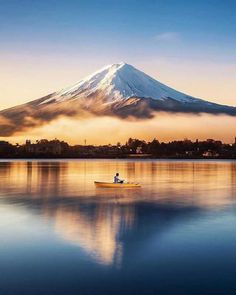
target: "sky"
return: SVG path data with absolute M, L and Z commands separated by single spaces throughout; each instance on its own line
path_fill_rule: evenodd
M 212 101 L 236 106 L 235 94 L 236 90 L 236 20 L 235 16 L 236 2 L 232 0 L 200 0 L 196 1 L 178 0 L 102 0 L 98 1 L 60 0 L 0 0 L 0 110 L 35 99 L 70 85 L 107 64 L 125 61 L 171 87 L 191 95 Z

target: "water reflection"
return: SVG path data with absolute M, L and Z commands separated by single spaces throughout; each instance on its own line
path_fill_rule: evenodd
M 83 197 L 99 197 L 101 201 L 108 201 L 110 197 L 114 198 L 117 194 L 116 190 L 103 190 L 95 189 L 94 184 L 94 180 L 103 180 L 112 181 L 115 172 L 119 171 L 123 178 L 142 183 L 142 190 L 128 191 L 118 192 L 118 198 L 121 194 L 122 198 L 118 201 L 130 202 L 145 201 L 158 202 L 164 197 L 174 202 L 193 202 L 198 206 L 211 206 L 224 205 L 233 200 L 236 190 L 236 162 L 202 162 L 142 161 L 55 161 L 46 162 L 28 161 L 19 161 L 17 162 L 0 162 L 0 195 L 16 196 L 23 195 L 33 198 L 58 197 Z
M 236 189 L 236 162 L 209 162 L 117 161 L 13 161 L 0 163 L 0 196 L 1 202 L 20 204 L 29 210 L 36 210 L 43 219 L 53 221 L 55 232 L 64 240 L 83 249 L 87 253 L 97 262 L 107 265 L 115 264 L 119 265 L 124 254 L 124 247 L 122 237 L 129 232 L 135 231 L 135 224 L 145 223 L 145 229 L 144 242 L 148 233 L 157 235 L 167 228 L 171 224 L 184 219 L 192 217 L 194 213 L 207 208 L 220 208 L 235 203 Z M 113 189 L 95 189 L 93 181 L 98 180 L 111 180 L 115 171 L 119 171 L 122 177 L 131 181 L 137 181 L 142 183 L 142 189 L 118 191 Z M 141 213 L 145 205 L 145 214 Z
M 122 244 L 119 240 L 120 233 L 124 230 L 131 228 L 134 218 L 133 207 L 123 207 L 111 205 L 93 206 L 86 206 L 86 209 L 81 206 L 65 206 L 64 204 L 60 204 L 57 208 L 44 209 L 44 214 L 54 220 L 55 230 L 58 234 L 69 242 L 81 247 L 95 259 L 96 261 L 107 265 L 112 264 L 118 265 L 122 257 Z

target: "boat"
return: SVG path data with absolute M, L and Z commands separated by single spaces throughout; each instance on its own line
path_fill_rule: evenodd
M 104 182 L 100 182 L 96 181 L 94 183 L 96 187 L 101 188 L 135 188 L 140 187 L 142 186 L 138 183 L 127 182 L 121 183 Z

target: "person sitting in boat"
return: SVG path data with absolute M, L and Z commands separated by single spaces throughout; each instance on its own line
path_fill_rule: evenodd
M 119 179 L 119 173 L 115 173 L 117 174 L 114 176 L 114 183 L 124 183 L 124 180 Z

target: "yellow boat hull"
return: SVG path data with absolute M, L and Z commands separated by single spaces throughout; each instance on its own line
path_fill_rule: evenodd
M 101 182 L 95 182 L 97 181 L 94 182 L 96 187 L 103 188 L 135 188 L 140 187 L 142 186 L 138 183 L 117 183 Z

